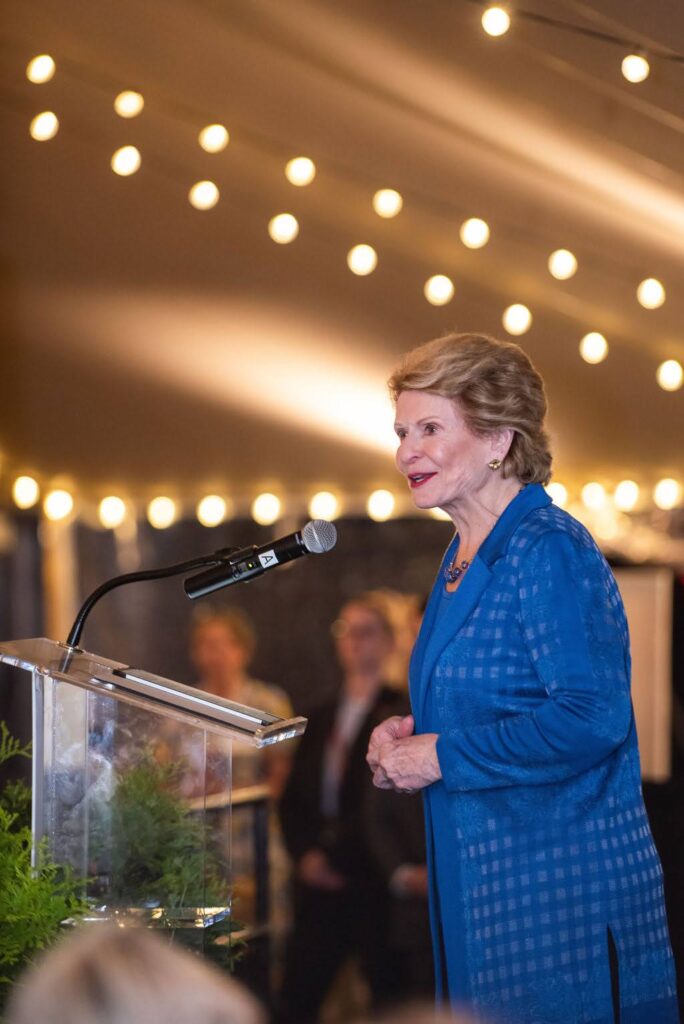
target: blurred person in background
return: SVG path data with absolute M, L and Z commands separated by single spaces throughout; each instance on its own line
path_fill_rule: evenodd
M 434 973 L 431 954 L 431 941 L 428 908 L 428 888 L 423 805 L 420 794 L 402 794 L 371 787 L 366 804 L 366 829 L 371 853 L 390 893 L 387 942 L 394 981 L 391 1001 L 396 1004 L 430 999 L 434 991 Z M 387 601 L 392 610 L 396 636 L 398 631 L 400 639 L 398 644 L 402 657 L 395 662 L 398 670 L 403 666 L 405 687 L 408 679 L 408 658 L 419 630 L 427 598 L 393 591 L 382 590 L 373 592 Z
M 261 1012 L 256 1002 L 239 984 L 198 958 L 143 928 L 125 928 L 96 924 L 80 926 L 75 933 L 64 938 L 23 975 L 14 988 L 5 1019 L 6 1024 L 198 1024 L 261 1024 Z
M 197 673 L 197 687 L 221 697 L 287 719 L 293 717 L 294 713 L 289 697 L 278 686 L 255 679 L 249 675 L 248 670 L 256 649 L 256 631 L 248 618 L 239 608 L 210 608 L 201 610 L 193 620 L 190 642 L 191 659 Z M 244 744 L 234 743 L 233 748 L 233 788 L 267 783 L 273 799 L 277 799 L 282 791 L 291 765 L 292 749 L 291 744 L 277 744 L 262 751 Z
M 232 796 L 229 829 L 231 840 L 230 850 L 235 916 L 247 925 L 256 923 L 257 878 L 255 873 L 254 810 L 251 805 L 240 806 L 239 793 L 255 786 L 267 786 L 271 803 L 268 832 L 269 900 L 269 924 L 272 983 L 277 982 L 282 956 L 284 937 L 290 922 L 291 911 L 289 893 L 290 864 L 284 845 L 276 807 L 291 767 L 294 743 L 280 743 L 261 749 L 236 741 L 232 745 Z M 202 689 L 231 701 L 287 719 L 295 715 L 289 698 L 278 686 L 255 679 L 247 671 L 256 651 L 257 637 L 251 621 L 239 608 L 210 606 L 198 611 L 193 623 L 190 642 L 191 659 L 197 673 L 197 685 Z M 210 736 L 208 759 L 211 767 L 212 738 Z
M 351 954 L 356 954 L 376 1006 L 388 1001 L 392 993 L 391 965 L 387 950 L 388 890 L 370 851 L 366 827 L 365 802 L 372 787 L 365 763 L 365 752 L 373 728 L 389 714 L 400 714 L 408 708 L 405 694 L 386 684 L 386 665 L 394 649 L 393 631 L 384 602 L 371 593 L 353 598 L 344 605 L 333 628 L 337 657 L 342 671 L 342 685 L 339 695 L 312 713 L 295 756 L 292 772 L 281 803 L 281 818 L 287 847 L 294 865 L 294 928 L 287 947 L 285 972 L 277 1020 L 310 1024 L 317 1019 L 325 998 L 339 970 Z

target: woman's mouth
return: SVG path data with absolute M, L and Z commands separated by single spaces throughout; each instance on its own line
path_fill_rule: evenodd
M 415 489 L 421 486 L 434 477 L 437 474 L 433 472 L 431 473 L 414 473 L 408 475 L 409 486 L 413 489 Z

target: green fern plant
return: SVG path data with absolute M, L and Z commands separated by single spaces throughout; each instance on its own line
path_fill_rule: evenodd
M 59 935 L 61 922 L 66 918 L 80 918 L 88 908 L 81 892 L 81 885 L 69 872 L 58 867 L 50 858 L 44 843 L 39 852 L 39 868 L 34 868 L 31 863 L 32 837 L 30 822 L 31 792 L 23 782 L 10 782 L 0 793 L 0 1010 L 5 1003 L 10 986 L 36 953 L 48 945 Z M 15 757 L 30 757 L 30 745 L 23 745 L 11 735 L 4 722 L 0 722 L 0 766 Z

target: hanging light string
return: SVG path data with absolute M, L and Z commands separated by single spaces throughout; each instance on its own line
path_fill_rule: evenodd
M 596 40 L 620 47 L 629 54 L 644 53 L 651 57 L 677 64 L 684 64 L 684 54 L 657 44 L 646 44 L 628 37 L 568 21 L 560 18 L 514 6 L 509 13 L 508 3 L 494 4 L 484 0 L 467 0 L 485 11 L 495 9 L 505 12 L 510 22 L 519 20 L 537 23 L 559 31 Z

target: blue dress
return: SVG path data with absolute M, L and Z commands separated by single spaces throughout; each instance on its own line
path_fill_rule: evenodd
M 443 778 L 424 791 L 432 924 L 438 996 L 470 1005 L 497 1024 L 615 1024 L 614 1000 L 620 1000 L 620 1024 L 678 1024 L 674 968 L 665 913 L 661 869 L 643 804 L 636 733 L 630 695 L 630 659 L 627 623 L 616 581 L 588 531 L 569 515 L 552 504 L 543 487 L 527 485 L 508 506 L 474 558 L 457 591 L 446 597 L 440 568 L 411 660 L 410 688 L 417 733 L 438 733 L 437 751 Z M 447 550 L 442 567 L 450 561 L 458 547 L 457 535 Z

